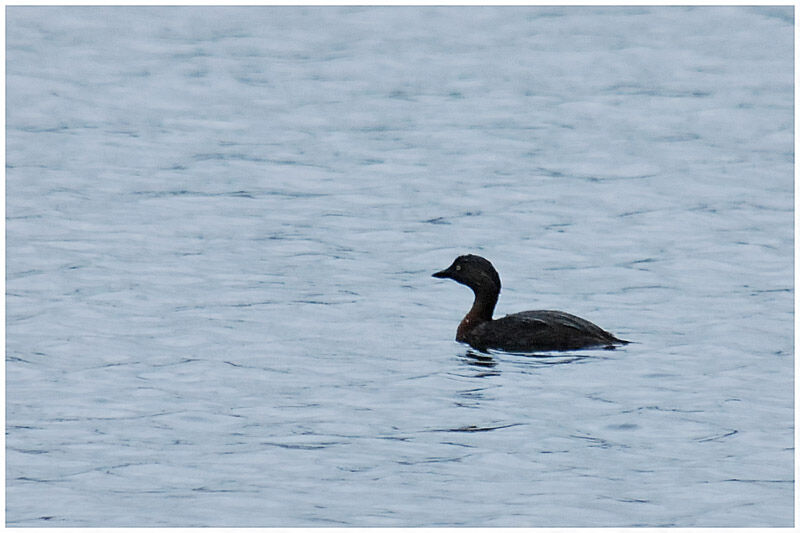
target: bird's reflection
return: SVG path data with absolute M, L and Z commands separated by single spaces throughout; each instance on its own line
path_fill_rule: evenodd
M 521 364 L 541 366 L 559 365 L 575 363 L 583 363 L 602 358 L 606 358 L 589 355 L 570 353 L 538 353 L 534 354 L 528 353 L 522 353 L 518 354 L 511 354 L 519 357 L 521 359 L 515 359 L 514 363 Z
M 567 364 L 579 364 L 609 358 L 595 353 L 556 352 L 542 353 L 522 353 L 500 352 L 496 353 L 488 352 L 480 352 L 470 349 L 459 356 L 460 360 L 472 370 L 477 372 L 473 377 L 485 377 L 499 375 L 501 370 L 498 364 L 501 358 L 504 362 L 517 366 L 522 365 L 528 367 L 543 367 Z
M 497 365 L 497 361 L 489 354 L 477 352 L 471 349 L 460 356 L 461 361 L 471 369 L 478 371 L 473 377 L 486 377 L 499 375 L 499 370 L 495 368 Z

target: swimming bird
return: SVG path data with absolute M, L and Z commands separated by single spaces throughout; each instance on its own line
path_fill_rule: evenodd
M 452 279 L 472 289 L 475 297 L 472 307 L 458 326 L 456 340 L 484 352 L 491 348 L 511 352 L 562 351 L 596 347 L 612 349 L 617 345 L 624 345 L 630 342 L 618 338 L 589 321 L 563 311 L 543 310 L 525 311 L 493 320 L 493 313 L 500 293 L 501 285 L 499 274 L 488 260 L 476 255 L 461 255 L 447 269 L 434 273 L 432 277 Z

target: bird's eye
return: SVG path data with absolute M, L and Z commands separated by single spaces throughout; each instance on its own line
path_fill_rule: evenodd
M 456 268 L 457 271 L 460 271 L 461 269 L 461 265 L 457 265 Z

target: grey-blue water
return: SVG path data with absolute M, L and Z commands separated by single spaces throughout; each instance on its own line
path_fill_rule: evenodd
M 7 525 L 24 526 L 787 526 L 793 524 L 793 8 L 361 8 L 8 8 L 7 12 Z M 635 344 L 613 351 L 585 351 L 538 358 L 498 353 L 480 357 L 452 339 L 473 295 L 465 287 L 430 276 L 468 251 L 490 258 L 504 280 L 497 313 L 557 308 L 586 318 Z

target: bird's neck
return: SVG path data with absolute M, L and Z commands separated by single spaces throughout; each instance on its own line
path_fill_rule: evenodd
M 492 320 L 493 312 L 499 296 L 499 292 L 495 290 L 488 290 L 474 289 L 475 297 L 472 307 L 459 325 L 456 338 L 459 342 L 464 340 L 468 332 L 482 323 Z

